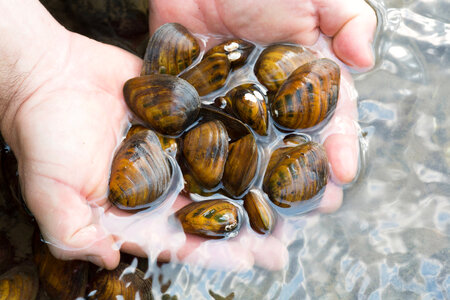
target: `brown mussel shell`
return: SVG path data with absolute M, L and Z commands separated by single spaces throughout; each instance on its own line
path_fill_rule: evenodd
M 240 227 L 241 219 L 239 208 L 227 200 L 217 199 L 190 203 L 176 212 L 175 217 L 180 221 L 184 231 L 187 233 L 207 238 L 216 239 L 224 238 L 237 233 Z
M 260 135 L 267 135 L 268 123 L 268 115 L 266 102 L 267 98 L 264 92 L 255 84 L 249 83 L 251 84 L 244 84 L 231 89 L 224 97 L 229 107 L 231 103 L 232 110 L 237 117 L 245 123 L 249 125 L 254 131 Z
M 38 293 L 39 285 L 39 281 L 36 270 L 35 266 L 31 263 L 27 264 L 23 264 L 15 267 L 0 276 L 0 300 L 32 300 L 36 299 Z
M 254 68 L 254 72 L 260 83 L 267 87 L 270 93 L 276 93 L 279 88 L 292 72 L 302 65 L 310 61 L 315 59 L 314 54 L 308 50 L 298 45 L 278 44 L 274 44 L 263 50 L 256 62 Z
M 226 128 L 231 142 L 235 141 L 251 133 L 250 129 L 246 126 L 243 122 L 227 113 L 212 106 L 205 106 L 203 105 L 200 111 L 200 118 L 203 122 L 219 120 L 224 124 Z
M 177 139 L 156 133 L 158 137 L 160 143 L 163 150 L 170 155 L 175 156 L 176 156 L 178 148 L 178 144 Z M 133 125 L 129 130 L 126 136 L 126 138 L 128 138 L 138 132 L 151 130 L 141 125 Z
M 215 53 L 202 59 L 200 63 L 180 75 L 180 77 L 184 79 L 193 86 L 194 86 L 200 96 L 204 96 L 223 87 L 225 85 L 228 75 L 230 72 L 230 63 L 226 54 L 220 53 Z
M 48 296 L 52 299 L 75 299 L 78 297 L 84 297 L 85 295 L 88 277 L 89 262 L 84 261 L 75 260 L 65 261 L 56 259 L 49 250 L 46 244 L 41 241 L 37 232 L 36 231 L 33 240 L 33 245 L 34 261 L 37 266 L 40 281 Z
M 136 268 L 131 268 L 128 264 L 121 262 L 117 268 L 111 271 L 104 269 L 97 271 L 89 282 L 89 287 L 91 291 L 89 294 L 88 299 L 106 300 L 113 299 L 125 299 L 129 300 L 138 299 L 153 299 L 151 291 L 151 279 L 144 279 L 145 274 L 140 270 Z
M 130 79 L 125 84 L 123 90 L 125 100 L 129 108 L 147 125 L 151 127 L 160 133 L 167 135 L 178 135 L 196 120 L 201 104 L 199 96 L 194 87 L 184 80 L 174 76 L 162 74 L 153 74 Z
M 226 190 L 234 197 L 238 197 L 246 191 L 254 180 L 258 164 L 258 148 L 254 136 L 251 134 L 248 135 L 230 144 L 228 154 L 228 158 L 226 162 L 223 177 L 223 184 Z
M 183 26 L 177 23 L 167 23 L 157 29 L 150 39 L 144 56 L 144 63 L 142 68 L 141 75 L 146 75 L 158 73 L 165 74 L 176 75 L 188 67 L 197 58 L 200 53 L 200 48 L 198 43 L 192 34 Z
M 208 189 L 213 188 L 221 181 L 223 174 L 225 165 L 228 155 L 228 134 L 226 129 L 222 122 L 218 120 L 214 120 L 199 125 L 187 132 L 183 140 L 183 155 L 192 173 L 200 184 Z
M 271 233 L 275 225 L 276 221 L 276 216 L 272 208 L 269 204 L 264 197 L 262 192 L 258 189 L 251 189 L 245 196 L 243 205 L 248 215 L 250 224 L 254 231 L 260 234 L 267 234 Z
M 312 127 L 320 123 L 335 110 L 338 98 L 340 78 L 340 70 L 338 65 L 331 60 L 327 59 L 318 59 L 303 65 L 293 72 L 280 88 L 270 104 L 271 114 L 275 122 L 284 128 L 295 129 L 304 129 Z
M 232 68 L 239 68 L 245 64 L 248 57 L 255 48 L 254 44 L 244 40 L 240 39 L 233 39 L 224 42 L 212 48 L 205 53 L 204 57 L 210 56 L 215 53 L 221 53 L 226 54 L 230 63 Z
M 170 164 L 162 149 L 157 136 L 153 131 L 148 130 L 136 133 L 124 141 L 115 154 L 112 164 L 109 185 L 109 193 L 108 198 L 115 206 L 126 210 L 141 209 L 149 207 L 154 207 L 161 202 L 162 196 L 169 186 L 172 174 L 172 169 Z
M 287 208 L 292 206 L 301 201 L 310 199 L 320 192 L 327 183 L 329 172 L 328 160 L 325 150 L 323 146 L 314 142 L 308 142 L 298 146 L 285 148 L 283 149 L 288 149 L 281 155 L 271 158 L 264 177 L 263 188 L 272 202 L 281 207 Z

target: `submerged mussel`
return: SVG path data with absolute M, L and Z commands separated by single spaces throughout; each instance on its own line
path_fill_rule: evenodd
M 302 65 L 310 61 L 315 59 L 314 54 L 308 50 L 298 45 L 280 44 L 274 44 L 264 49 L 258 58 L 254 67 L 254 72 L 260 83 L 264 85 L 268 89 L 270 93 L 276 93 L 279 88 L 292 72 Z
M 241 219 L 239 208 L 227 200 L 218 199 L 216 200 L 207 200 L 199 202 L 194 202 L 187 205 L 176 212 L 175 216 L 180 222 L 185 232 L 191 234 L 207 238 L 215 239 L 219 239 L 231 236 L 237 234 L 241 224 Z
M 318 59 L 305 64 L 294 71 L 282 85 L 273 99 L 271 99 L 270 106 L 271 114 L 275 122 L 284 128 L 295 129 L 304 129 L 312 127 L 320 123 L 333 112 L 337 104 L 340 78 L 340 70 L 338 65 L 329 59 Z
M 155 133 L 150 130 L 136 133 L 124 141 L 115 154 L 112 164 L 109 185 L 109 192 L 108 199 L 116 206 L 122 209 L 130 210 L 135 209 L 141 209 L 149 207 L 154 207 L 162 201 L 162 196 L 169 186 L 172 174 L 172 169 L 169 161 L 161 147 L 159 140 Z
M 329 172 L 328 159 L 324 147 L 314 142 L 307 142 L 295 147 L 289 147 L 280 155 L 272 156 L 270 160 L 264 176 L 263 188 L 272 202 L 278 206 L 286 208 L 294 206 L 298 202 L 310 199 L 319 193 L 327 183 Z
M 209 56 L 215 53 L 221 53 L 226 54 L 230 63 L 232 68 L 239 68 L 245 64 L 248 57 L 255 48 L 254 44 L 244 40 L 240 39 L 232 39 L 215 46 L 206 52 L 204 56 L 205 57 Z
M 176 138 L 170 137 L 156 133 L 156 135 L 157 135 L 162 148 L 165 152 L 173 156 L 176 156 L 178 148 L 178 143 Z M 128 138 L 138 132 L 151 130 L 141 125 L 133 125 L 129 130 L 127 133 L 126 138 Z
M 184 80 L 174 76 L 162 74 L 155 74 L 132 78 L 125 83 L 123 90 L 125 100 L 129 108 L 143 121 L 148 125 L 160 133 L 167 135 L 178 135 L 196 120 L 201 105 L 199 95 L 193 86 Z
M 144 56 L 144 61 L 141 73 L 141 75 L 147 75 L 156 73 L 176 75 L 188 67 L 197 58 L 200 53 L 200 48 L 198 43 L 192 34 L 183 26 L 177 23 L 167 23 L 157 29 L 150 39 Z
M 250 224 L 254 231 L 260 234 L 269 234 L 273 229 L 275 225 L 276 221 L 276 216 L 273 210 L 269 204 L 264 197 L 262 192 L 258 189 L 251 189 L 245 196 L 243 205 L 248 215 Z
M 0 299 L 5 300 L 32 300 L 36 299 L 38 293 L 39 285 L 39 281 L 35 267 L 32 263 L 27 264 L 23 264 L 15 267 L 0 276 Z

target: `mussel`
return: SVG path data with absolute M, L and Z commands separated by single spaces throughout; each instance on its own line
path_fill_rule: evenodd
M 220 53 L 214 53 L 202 59 L 200 63 L 180 75 L 180 77 L 184 79 L 193 86 L 201 97 L 219 89 L 225 85 L 228 75 L 230 72 L 230 63 L 226 54 Z
M 128 300 L 139 299 L 153 299 L 151 287 L 151 279 L 144 279 L 145 275 L 142 271 L 127 264 L 121 262 L 116 269 L 109 271 L 104 269 L 97 271 L 89 281 L 90 292 L 88 294 L 88 299 L 106 300 L 113 299 L 124 299 Z
M 307 142 L 295 147 L 288 147 L 282 155 L 272 156 L 270 160 L 264 176 L 263 187 L 269 198 L 273 203 L 281 207 L 286 208 L 292 207 L 298 202 L 310 199 L 319 193 L 327 183 L 329 172 L 329 168 L 327 156 L 324 147 L 314 142 Z
M 187 233 L 207 238 L 215 239 L 219 239 L 235 235 L 239 230 L 241 223 L 241 219 L 239 208 L 227 200 L 217 199 L 215 200 L 207 200 L 199 202 L 193 202 L 180 209 L 175 213 L 175 217 L 180 221 L 184 231 Z
M 260 135 L 267 135 L 268 121 L 268 115 L 266 102 L 267 98 L 265 92 L 260 89 L 256 84 L 250 83 L 237 86 L 232 89 L 223 97 L 216 99 L 216 102 L 224 102 L 223 104 L 219 103 L 219 105 L 224 106 L 225 110 L 230 113 L 234 113 L 241 120 L 248 125 Z
M 192 34 L 183 26 L 177 23 L 167 23 L 157 29 L 149 41 L 144 57 L 144 61 L 141 73 L 141 75 L 147 75 L 156 73 L 176 75 L 178 74 L 190 65 L 198 56 L 200 52 L 200 48 L 198 43 Z
M 226 129 L 222 122 L 217 120 L 201 124 L 187 132 L 187 133 L 183 140 L 183 154 L 186 161 L 193 174 L 202 186 L 209 188 L 213 188 L 221 181 L 228 155 L 228 134 Z
M 155 134 L 157 135 L 162 148 L 167 153 L 171 155 L 176 156 L 178 148 L 178 146 L 177 139 L 170 137 L 157 133 Z M 149 130 L 149 129 L 141 125 L 134 125 L 128 130 L 126 138 L 128 138 L 136 133 Z
M 158 138 L 153 131 L 149 130 L 136 133 L 124 141 L 115 154 L 112 164 L 109 185 L 109 193 L 108 198 L 113 204 L 122 209 L 130 210 L 135 209 L 141 209 L 149 207 L 154 207 L 162 201 L 162 196 L 169 186 L 172 173 L 172 168 L 160 145 Z
M 314 54 L 308 50 L 298 45 L 282 44 L 274 44 L 264 49 L 258 58 L 254 67 L 254 72 L 260 83 L 267 87 L 270 93 L 275 93 L 292 72 L 302 65 L 310 61 L 315 59 Z
M 35 300 L 38 293 L 39 281 L 35 267 L 32 263 L 24 264 L 15 267 L 0 276 L 0 300 Z
M 224 42 L 212 48 L 205 53 L 204 57 L 210 56 L 215 53 L 222 53 L 226 54 L 230 63 L 232 68 L 239 68 L 245 64 L 248 57 L 255 48 L 254 44 L 244 40 L 240 39 L 233 39 Z
M 178 135 L 196 120 L 201 105 L 199 96 L 194 87 L 184 80 L 174 76 L 163 74 L 155 74 L 132 78 L 125 83 L 123 90 L 125 100 L 129 108 L 143 121 L 148 125 L 160 133 L 167 135 Z
M 269 204 L 265 199 L 263 193 L 258 189 L 251 189 L 245 196 L 243 205 L 248 215 L 250 224 L 254 231 L 260 234 L 269 234 L 273 229 L 275 225 L 276 221 L 276 216 L 273 210 Z
M 276 123 L 285 128 L 294 129 L 304 129 L 312 127 L 320 123 L 333 112 L 337 104 L 340 78 L 340 70 L 338 65 L 331 60 L 327 59 L 318 59 L 305 64 L 295 70 L 283 84 L 280 88 L 270 104 L 271 115 Z

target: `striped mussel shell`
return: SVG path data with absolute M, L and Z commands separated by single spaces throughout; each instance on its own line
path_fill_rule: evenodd
M 306 129 L 317 125 L 333 113 L 337 105 L 340 79 L 340 70 L 338 65 L 331 60 L 325 58 L 312 61 L 301 66 L 293 72 L 280 88 L 274 98 L 270 100 L 270 108 L 271 114 L 275 122 L 283 128 L 294 129 Z
M 0 300 L 32 300 L 36 299 L 38 293 L 39 287 L 39 280 L 35 266 L 31 263 L 24 263 L 11 269 L 4 273 L 0 277 Z
M 185 232 L 191 234 L 212 239 L 220 239 L 236 235 L 241 225 L 242 219 L 239 208 L 234 204 L 229 201 L 222 199 L 216 199 L 214 200 L 208 200 L 197 202 L 193 202 L 185 206 L 176 212 L 175 216 L 180 222 Z
M 195 66 L 181 74 L 180 77 L 184 79 L 193 86 L 194 86 L 200 96 L 204 96 L 223 87 L 225 84 L 231 69 L 227 55 L 222 53 L 215 53 L 201 59 L 203 60 Z
M 123 89 L 125 100 L 129 108 L 148 126 L 165 135 L 175 136 L 181 133 L 196 120 L 201 104 L 199 96 L 194 87 L 184 80 L 174 76 L 163 74 L 153 74 L 130 79 L 125 84 Z
M 251 54 L 255 47 L 253 43 L 240 39 L 232 39 L 224 42 L 220 44 L 215 46 L 206 52 L 204 56 L 205 57 L 209 56 L 215 53 L 221 53 L 226 54 L 230 63 L 232 68 L 238 68 L 242 66 L 246 63 L 248 56 Z
M 174 156 L 176 156 L 178 152 L 178 140 L 175 138 L 157 133 L 156 133 L 162 148 L 167 154 Z M 126 138 L 128 138 L 136 133 L 151 130 L 144 126 L 137 124 L 136 124 L 131 127 L 127 133 Z
M 113 159 L 109 184 L 109 193 L 108 198 L 111 203 L 120 208 L 126 210 L 137 210 L 152 207 L 156 207 L 163 199 L 162 195 L 169 187 L 172 175 L 172 168 L 169 161 L 166 156 L 155 133 L 150 130 L 135 133 L 135 134 L 124 140 L 122 144 L 117 151 Z
M 262 51 L 255 64 L 254 68 L 254 72 L 260 83 L 264 85 L 268 89 L 270 94 L 276 93 L 279 88 L 294 70 L 306 63 L 315 59 L 315 57 L 313 53 L 305 48 L 297 45 L 281 44 L 275 44 L 269 46 Z
M 265 173 L 263 184 L 263 189 L 273 203 L 280 207 L 287 208 L 295 206 L 296 203 L 310 199 L 317 195 L 327 183 L 329 172 L 329 168 L 327 156 L 324 147 L 317 143 L 311 141 L 299 145 L 299 146 L 283 148 L 283 152 L 278 152 L 278 155 L 272 155 Z
M 144 56 L 144 61 L 141 73 L 141 75 L 146 75 L 158 73 L 165 74 L 177 75 L 193 63 L 192 62 L 200 55 L 200 47 L 194 36 L 183 26 L 177 23 L 167 23 L 157 29 L 150 39 Z
M 245 196 L 243 205 L 246 212 L 248 216 L 250 225 L 254 231 L 260 234 L 270 234 L 275 226 L 276 222 L 276 215 L 272 208 L 266 199 L 265 200 L 264 194 L 261 190 L 254 188 L 249 191 Z

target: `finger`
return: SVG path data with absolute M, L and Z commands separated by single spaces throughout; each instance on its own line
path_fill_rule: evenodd
M 343 197 L 343 192 L 342 187 L 339 186 L 332 182 L 329 182 L 326 187 L 325 190 L 323 197 L 318 208 L 319 212 L 324 213 L 332 213 L 336 211 L 342 205 Z
M 373 66 L 374 60 L 371 45 L 376 26 L 376 16 L 374 11 L 365 1 L 359 0 L 319 1 L 317 1 L 319 16 L 319 25 L 322 32 L 327 35 L 333 37 L 333 49 L 338 57 L 347 64 L 353 67 L 364 68 L 369 68 Z

